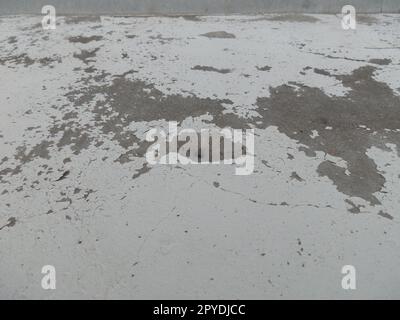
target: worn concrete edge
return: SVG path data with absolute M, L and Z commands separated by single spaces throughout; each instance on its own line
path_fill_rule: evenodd
M 58 0 L 49 1 L 39 0 L 26 0 L 12 1 L 0 0 L 0 15 L 40 14 L 41 8 L 45 5 L 53 5 L 61 15 L 67 14 L 82 15 L 80 14 L 115 15 L 164 15 L 175 14 L 180 15 L 184 14 L 193 15 L 220 15 L 243 14 L 288 13 L 331 14 L 339 13 L 344 5 L 353 5 L 359 13 L 400 13 L 400 0 L 355 0 L 351 1 L 337 0 L 333 1 L 323 0 L 311 0 L 299 1 L 289 0 L 283 1 L 259 0 L 247 1 L 243 2 L 239 0 L 220 0 L 214 1 L 202 0 L 197 2 L 189 1 L 172 0 L 159 2 L 159 0 L 137 1 L 118 0 L 110 2 L 104 1 L 82 0 L 76 0 L 67 2 Z

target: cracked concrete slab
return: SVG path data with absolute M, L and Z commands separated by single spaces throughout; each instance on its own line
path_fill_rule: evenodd
M 353 31 L 342 31 L 338 17 L 331 15 L 292 15 L 165 17 L 58 17 L 56 30 L 41 30 L 39 16 L 3 16 L 0 21 L 0 104 L 3 115 L 0 119 L 0 250 L 0 298 L 54 298 L 247 299 L 312 298 L 317 299 L 400 298 L 399 250 L 400 168 L 400 20 L 398 15 L 366 15 Z M 235 176 L 233 165 L 150 165 L 144 157 L 150 144 L 144 137 L 151 128 L 167 129 L 169 121 L 177 121 L 179 128 L 210 129 L 255 129 L 255 169 L 250 176 Z M 54 265 L 57 271 L 57 290 L 48 291 L 41 289 L 42 265 Z M 343 291 L 341 267 L 352 264 L 357 270 L 357 291 Z

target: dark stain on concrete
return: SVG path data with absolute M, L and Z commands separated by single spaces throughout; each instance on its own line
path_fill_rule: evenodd
M 177 38 L 169 37 L 164 37 L 160 34 L 156 35 L 158 36 L 150 36 L 149 38 L 153 40 L 156 40 L 162 44 L 166 44 L 174 40 L 177 40 Z
M 330 72 L 322 69 L 316 68 L 314 68 L 314 73 L 326 76 L 330 76 Z
M 381 65 L 389 65 L 392 61 L 391 59 L 383 58 L 384 59 L 380 58 L 374 58 L 376 59 L 371 59 L 367 62 L 374 64 Z
M 219 69 L 214 67 L 208 66 L 203 66 L 197 65 L 193 67 L 192 66 L 191 70 L 195 70 L 211 72 L 215 72 L 223 74 L 231 73 L 233 71 L 230 69 Z
M 275 125 L 283 133 L 305 146 L 299 148 L 309 156 L 315 156 L 315 151 L 321 151 L 346 160 L 350 174 L 346 175 L 346 170 L 329 161 L 321 162 L 317 173 L 332 180 L 340 192 L 350 196 L 359 197 L 368 201 L 374 205 L 380 203 L 373 193 L 381 191 L 385 179 L 378 171 L 375 162 L 366 155 L 367 148 L 374 146 L 386 149 L 385 143 L 391 142 L 400 147 L 399 134 L 385 129 L 400 129 L 400 119 L 398 115 L 400 103 L 399 99 L 387 85 L 373 79 L 374 67 L 366 66 L 358 69 L 349 75 L 333 75 L 323 70 L 319 73 L 329 76 L 335 77 L 352 91 L 345 97 L 330 97 L 318 88 L 312 88 L 297 84 L 293 86 L 284 85 L 270 89 L 271 96 L 267 98 L 259 98 L 257 110 L 261 117 L 250 120 L 243 119 L 234 114 L 226 114 L 223 104 L 231 104 L 231 100 L 203 99 L 193 96 L 185 97 L 178 95 L 166 96 L 152 85 L 139 80 L 128 80 L 126 74 L 113 77 L 110 83 L 102 84 L 109 74 L 89 73 L 82 83 L 87 85 L 66 94 L 74 110 L 82 107 L 93 114 L 95 126 L 126 150 L 116 161 L 126 163 L 134 157 L 143 157 L 149 144 L 128 129 L 130 122 L 161 120 L 181 122 L 187 118 L 210 115 L 214 118 L 210 122 L 222 128 L 227 127 L 241 129 L 249 127 L 249 122 L 262 129 Z M 80 125 L 75 118 L 76 114 L 69 110 L 64 115 L 67 119 L 53 124 L 49 131 L 54 141 L 43 141 L 28 152 L 24 146 L 17 149 L 16 159 L 22 164 L 39 157 L 49 159 L 48 148 L 54 144 L 61 148 L 69 146 L 76 155 L 99 139 L 91 137 L 92 126 L 88 125 Z M 0 181 L 4 175 L 21 173 L 21 165 L 0 171 Z M 85 63 L 96 54 L 98 49 L 79 57 Z M 144 165 L 132 178 L 136 178 L 151 169 Z M 104 99 L 89 107 L 98 94 L 104 95 Z M 312 130 L 318 131 L 319 136 L 311 139 Z M 370 133 L 359 126 L 371 128 Z M 328 125 L 333 130 L 325 130 Z
M 234 34 L 226 32 L 227 31 L 216 31 L 214 32 L 210 32 L 200 35 L 202 36 L 210 38 L 231 39 L 236 38 L 236 37 Z
M 68 24 L 90 23 L 101 23 L 101 18 L 100 16 L 92 15 L 87 15 L 83 16 L 66 16 L 65 19 L 65 23 Z
M 271 17 L 267 17 L 267 20 L 272 21 L 295 22 L 304 22 L 315 23 L 319 21 L 321 21 L 317 18 L 312 16 L 301 14 L 283 14 L 281 15 L 276 15 Z
M 360 208 L 364 206 L 358 206 L 354 204 L 351 200 L 347 199 L 344 201 L 351 206 L 351 208 L 347 210 L 351 213 L 355 214 L 359 214 L 361 212 Z
M 150 166 L 149 168 L 146 162 L 140 169 L 136 170 L 136 172 L 132 177 L 132 179 L 135 179 L 146 173 L 150 171 L 151 170 Z
M 309 52 L 310 54 L 317 55 L 325 57 L 329 59 L 341 59 L 349 61 L 360 62 L 368 62 L 368 61 L 361 59 L 350 58 L 343 56 L 335 56 L 318 52 Z
M 8 161 L 10 159 L 7 157 L 8 156 L 4 157 L 0 160 L 0 165 L 1 165 Z
M 0 65 L 12 64 L 19 65 L 23 65 L 26 67 L 32 66 L 36 63 L 41 65 L 42 66 L 50 66 L 55 62 L 59 63 L 63 62 L 61 58 L 56 56 L 37 59 L 33 59 L 30 57 L 25 53 L 23 54 L 12 56 L 10 56 L 3 58 L 0 57 Z
M 76 90 L 67 94 L 68 99 L 77 107 L 81 107 L 92 101 L 98 93 L 105 95 L 105 100 L 97 102 L 93 110 L 96 126 L 101 129 L 104 134 L 113 136 L 113 140 L 118 141 L 120 145 L 126 149 L 132 149 L 132 146 L 140 140 L 132 132 L 125 130 L 131 122 L 161 120 L 181 122 L 189 117 L 197 117 L 209 114 L 214 117 L 213 123 L 221 127 L 229 126 L 239 128 L 243 127 L 244 121 L 233 114 L 223 114 L 224 108 L 222 104 L 231 104 L 231 100 L 200 99 L 196 97 L 183 97 L 179 95 L 174 95 L 166 96 L 152 85 L 147 84 L 139 80 L 129 80 L 124 77 L 115 77 L 110 85 L 89 86 L 85 89 Z
M 68 170 L 64 172 L 59 178 L 54 181 L 58 182 L 61 181 L 67 178 L 70 173 L 70 171 Z
M 358 14 L 356 17 L 356 19 L 357 23 L 369 25 L 377 24 L 380 21 L 377 18 L 372 15 L 362 15 Z
M 81 43 L 86 44 L 93 41 L 99 41 L 103 39 L 103 37 L 102 36 L 98 36 L 95 35 L 91 36 L 78 36 L 70 37 L 68 38 L 69 42 L 74 43 Z
M 305 180 L 299 176 L 296 172 L 292 172 L 290 177 L 291 179 L 299 181 L 299 182 L 303 182 Z
M 58 203 L 65 203 L 65 202 L 69 204 L 70 206 L 72 203 L 72 199 L 68 197 L 64 197 L 58 200 L 55 201 Z
M 124 143 L 125 149 L 129 150 L 119 156 L 114 162 L 118 162 L 121 164 L 125 164 L 135 159 L 133 158 L 143 157 L 147 151 L 148 147 L 150 147 L 152 143 L 145 141 L 139 141 L 142 140 L 132 133 L 130 137 L 132 143 L 133 142 L 139 145 L 135 148 L 129 148 L 128 143 L 129 145 L 129 140 L 128 140 Z
M 256 69 L 259 71 L 270 71 L 271 69 L 271 67 L 270 66 L 266 66 L 260 67 L 256 66 Z
M 93 73 L 97 70 L 96 69 L 94 66 L 90 66 L 90 67 L 84 69 L 85 72 L 88 73 Z
M 182 18 L 188 21 L 201 22 L 202 20 L 199 16 L 193 15 L 183 15 Z
M 55 56 L 51 57 L 47 57 L 38 59 L 37 62 L 41 64 L 43 66 L 48 66 L 53 67 L 51 66 L 55 63 L 59 63 L 58 64 L 62 63 L 62 61 L 61 57 Z
M 389 214 L 385 212 L 381 211 L 377 214 L 379 215 L 390 220 L 393 220 L 394 219 L 393 216 L 392 216 Z
M 299 151 L 304 152 L 304 153 L 307 157 L 314 158 L 318 155 L 314 151 L 307 147 L 301 146 L 299 148 Z
M 88 62 L 93 62 L 96 60 L 92 59 L 96 57 L 96 53 L 101 49 L 99 48 L 95 48 L 97 49 L 89 50 L 83 50 L 79 53 L 74 53 L 73 57 L 74 57 L 82 61 L 86 64 L 90 63 Z
M 96 130 L 100 129 L 102 133 L 111 138 L 127 151 L 120 155 L 115 161 L 123 164 L 138 158 L 143 158 L 148 148 L 153 143 L 145 141 L 143 137 L 137 137 L 133 131 L 127 129 L 132 122 L 147 122 L 155 120 L 176 121 L 180 124 L 183 120 L 210 114 L 213 118 L 211 122 L 222 128 L 226 127 L 237 128 L 248 128 L 246 121 L 234 114 L 224 113 L 225 109 L 223 104 L 233 104 L 230 100 L 201 99 L 194 96 L 185 97 L 178 95 L 166 96 L 152 85 L 139 80 L 129 80 L 126 76 L 135 72 L 134 71 L 119 75 L 104 74 L 98 75 L 88 74 L 86 79 L 81 82 L 88 85 L 69 92 L 65 95 L 75 109 L 82 108 L 92 113 Z M 61 133 L 61 138 L 56 145 L 60 148 L 68 146 L 78 155 L 83 148 L 86 148 L 99 139 L 98 133 L 94 139 L 90 134 L 93 128 L 87 125 L 80 125 L 76 120 L 62 121 L 53 125 L 49 131 L 54 140 Z M 135 179 L 152 169 L 145 164 L 132 178 Z M 104 95 L 104 99 L 95 103 L 94 107 L 89 108 L 88 104 L 93 102 L 98 94 Z M 110 85 L 106 80 L 105 84 L 89 85 L 93 83 L 100 83 L 112 76 Z M 96 82 L 90 81 L 97 77 Z
M 1 65 L 5 65 L 6 63 L 10 63 L 19 65 L 23 65 L 26 67 L 33 65 L 35 62 L 34 60 L 29 57 L 26 53 L 23 54 L 5 57 L 0 57 L 0 63 Z
M 156 16 L 161 16 L 167 18 L 172 18 L 174 19 L 181 18 L 188 21 L 200 22 L 203 21 L 200 17 L 200 16 L 193 14 L 168 14 L 162 15 L 164 14 L 160 14 Z M 147 17 L 152 17 L 151 15 Z
M 75 119 L 78 118 L 78 114 L 77 111 L 71 111 L 69 112 L 68 112 L 64 114 L 62 119 L 65 120 Z
M 53 142 L 44 140 L 43 141 L 36 145 L 32 147 L 30 151 L 28 153 L 27 150 L 28 149 L 26 145 L 20 146 L 16 149 L 15 159 L 20 161 L 21 164 L 25 164 L 34 160 L 37 158 L 48 159 L 50 159 L 49 149 L 53 144 Z
M 14 156 L 15 160 L 19 162 L 14 168 L 9 167 L 4 169 L 0 171 L 0 183 L 4 183 L 8 181 L 3 178 L 9 176 L 13 176 L 18 174 L 22 172 L 22 166 L 38 158 L 46 159 L 50 159 L 49 148 L 53 145 L 52 141 L 43 140 L 43 141 L 32 147 L 31 147 L 29 151 L 27 145 L 22 145 L 16 148 L 16 152 Z
M 43 27 L 42 23 L 40 22 L 27 27 L 23 27 L 19 29 L 22 31 L 33 31 L 31 30 L 38 31 L 35 29 L 42 29 Z
M 73 154 L 78 155 L 82 150 L 86 149 L 91 145 L 92 139 L 89 134 L 91 127 L 87 125 L 80 126 L 77 122 L 73 121 L 69 121 L 67 122 L 63 122 L 59 124 L 55 123 L 49 130 L 50 135 L 54 138 L 61 133 L 61 137 L 56 144 L 60 151 L 63 147 L 68 146 L 72 149 Z
M 87 189 L 89 190 L 86 190 L 83 196 L 83 199 L 88 202 L 89 201 L 89 197 L 91 194 L 97 192 L 92 189 Z
M 0 181 L 1 183 L 5 183 L 8 181 L 3 177 L 9 176 L 13 176 L 18 174 L 22 172 L 22 168 L 21 165 L 18 165 L 13 168 L 6 168 L 2 170 L 0 170 Z
M 0 231 L 7 227 L 10 228 L 14 226 L 15 226 L 16 222 L 17 221 L 15 217 L 11 217 L 8 219 L 8 223 L 4 225 L 1 228 L 0 226 Z
M 349 75 L 336 75 L 335 77 L 352 90 L 344 97 L 330 97 L 318 88 L 311 88 L 298 84 L 298 89 L 292 86 L 284 85 L 270 89 L 271 97 L 258 99 L 258 112 L 261 116 L 263 123 L 260 127 L 277 126 L 279 131 L 309 148 L 312 152 L 319 151 L 344 159 L 347 163 L 350 174 L 346 175 L 346 170 L 327 160 L 321 163 L 317 170 L 319 174 L 328 178 L 333 181 L 339 191 L 347 195 L 364 199 L 374 205 L 381 203 L 373 194 L 382 190 L 385 179 L 380 173 L 374 161 L 366 155 L 366 151 L 373 146 L 387 150 L 386 143 L 394 143 L 400 151 L 400 134 L 386 129 L 395 130 L 400 128 L 400 119 L 399 115 L 400 99 L 387 84 L 376 81 L 373 77 L 373 73 L 376 69 L 371 66 L 364 66 L 354 71 Z M 319 137 L 310 138 L 314 129 L 319 133 Z M 368 131 L 361 126 L 366 126 L 372 130 Z M 328 126 L 333 129 L 327 131 Z
M 10 44 L 14 44 L 18 42 L 18 41 L 16 36 L 10 36 L 9 38 L 8 36 L 7 43 Z

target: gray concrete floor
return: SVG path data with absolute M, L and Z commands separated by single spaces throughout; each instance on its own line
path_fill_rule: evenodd
M 356 30 L 342 30 L 339 17 L 332 15 L 268 15 L 264 16 L 188 17 L 58 17 L 56 30 L 42 30 L 40 16 L 5 16 L 0 18 L 0 151 L 0 298 L 44 299 L 63 298 L 164 298 L 284 299 L 289 298 L 337 299 L 370 298 L 386 299 L 400 298 L 400 214 L 400 17 L 396 15 L 359 16 Z M 255 128 L 255 173 L 238 177 L 232 165 L 147 165 L 145 155 L 147 145 L 143 137 L 149 128 L 166 128 L 169 121 L 178 121 L 180 128 Z M 352 265 L 356 268 L 357 290 L 344 290 L 341 285 L 343 265 Z M 52 265 L 56 268 L 57 286 L 55 290 L 44 290 L 41 285 L 43 265 Z

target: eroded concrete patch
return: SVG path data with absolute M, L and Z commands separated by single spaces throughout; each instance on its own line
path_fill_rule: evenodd
M 256 69 L 259 71 L 270 71 L 271 69 L 271 67 L 266 65 L 267 66 L 263 66 L 261 67 L 257 66 Z
M 99 48 L 95 48 L 97 49 L 89 50 L 81 50 L 81 52 L 79 53 L 74 53 L 74 57 L 81 60 L 86 64 L 90 63 L 88 62 L 92 62 L 96 61 L 92 58 L 95 58 L 97 51 L 101 49 Z
M 231 39 L 237 38 L 236 37 L 234 34 L 226 32 L 227 31 L 212 31 L 214 32 L 210 32 L 200 35 L 202 36 L 210 38 Z
M 377 16 L 371 15 L 363 15 L 359 14 L 355 17 L 357 18 L 357 23 L 365 24 L 370 26 L 371 25 L 377 24 L 380 21 L 375 17 Z
M 373 74 L 376 69 L 367 65 L 356 70 L 350 75 L 335 75 L 344 85 L 352 90 L 344 97 L 329 97 L 319 89 L 307 87 L 301 85 L 295 86 L 284 85 L 271 89 L 271 98 L 258 98 L 258 111 L 262 116 L 263 126 L 276 125 L 281 132 L 307 146 L 313 151 L 322 151 L 328 154 L 342 158 L 347 162 L 347 169 L 339 166 L 329 161 L 322 162 L 318 170 L 321 176 L 327 176 L 332 180 L 340 191 L 347 195 L 364 199 L 375 205 L 380 203 L 374 194 L 382 189 L 385 179 L 379 171 L 374 161 L 366 155 L 367 150 L 374 145 L 386 151 L 386 143 L 392 143 L 400 148 L 400 121 L 399 114 L 400 98 L 385 84 L 377 81 L 373 78 Z M 313 131 L 318 132 L 318 136 L 313 138 Z
M 206 71 L 209 72 L 215 72 L 223 74 L 226 74 L 232 72 L 232 70 L 230 69 L 220 69 L 209 66 L 203 66 L 197 65 L 193 67 L 192 70 Z
M 0 227 L 0 231 L 7 227 L 9 228 L 13 227 L 16 223 L 16 221 L 17 221 L 15 217 L 12 217 L 8 219 L 8 223 Z
M 66 16 L 65 18 L 65 22 L 72 25 L 75 24 L 94 23 L 101 23 L 101 17 L 96 15 L 83 15 L 79 16 Z
M 93 41 L 99 41 L 103 39 L 103 37 L 101 36 L 73 36 L 75 37 L 71 37 L 67 40 L 72 43 L 81 43 L 86 44 Z
M 6 56 L 8 57 L 0 57 L 0 65 L 22 65 L 26 67 L 33 66 L 31 65 L 38 64 L 42 66 L 48 66 L 53 67 L 54 62 L 55 63 L 61 63 L 62 61 L 61 57 L 56 56 L 40 58 L 38 59 L 32 59 L 29 55 L 24 53 L 25 54 Z
M 376 58 L 374 59 L 370 59 L 369 62 L 373 64 L 382 65 L 388 65 L 393 61 L 390 59 L 382 59 Z
M 293 22 L 300 22 L 315 23 L 321 20 L 313 16 L 301 14 L 281 14 L 283 15 L 278 15 L 266 18 L 269 20 L 272 21 Z

